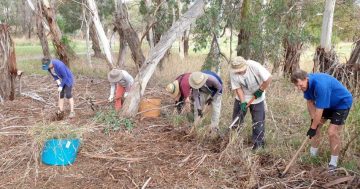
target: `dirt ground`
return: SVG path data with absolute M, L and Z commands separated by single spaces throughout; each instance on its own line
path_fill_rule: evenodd
M 150 188 L 258 188 L 262 187 L 267 188 L 323 188 L 324 184 L 344 178 L 350 180 L 341 185 L 333 185 L 334 189 L 347 187 L 360 188 L 359 176 L 345 170 L 340 170 L 335 174 L 329 174 L 320 169 L 314 169 L 300 164 L 294 165 L 293 170 L 284 178 L 278 178 L 278 169 L 283 170 L 288 160 L 279 159 L 267 153 L 259 154 L 252 153 L 249 146 L 245 144 L 243 149 L 238 154 L 231 157 L 223 156 L 224 142 L 219 139 L 198 140 L 195 136 L 189 136 L 189 126 L 185 124 L 175 126 L 167 117 L 174 109 L 166 109 L 162 111 L 162 117 L 155 119 L 136 119 L 134 128 L 130 131 L 122 129 L 104 134 L 104 125 L 93 120 L 97 113 L 90 108 L 87 99 L 105 100 L 108 95 L 108 83 L 103 79 L 84 77 L 76 78 L 76 86 L 74 90 L 74 96 L 76 107 L 76 118 L 68 119 L 68 108 L 64 120 L 58 121 L 53 120 L 57 97 L 56 85 L 49 76 L 39 76 L 32 75 L 23 77 L 22 84 L 22 93 L 29 92 L 38 94 L 44 102 L 24 96 L 18 96 L 15 101 L 6 102 L 0 106 L 0 188 L 139 188 L 143 187 Z M 29 133 L 29 129 L 35 125 L 44 123 L 59 122 L 87 128 L 81 139 L 81 146 L 75 163 L 67 167 L 42 165 L 40 157 L 41 145 L 37 144 Z M 161 89 L 151 91 L 151 95 L 161 96 L 163 105 L 172 103 Z M 97 106 L 97 111 L 110 108 L 108 103 Z M 65 106 L 69 107 L 66 100 Z

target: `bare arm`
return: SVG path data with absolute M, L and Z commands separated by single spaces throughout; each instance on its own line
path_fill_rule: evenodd
M 311 118 L 314 119 L 315 115 L 315 112 L 316 108 L 314 102 L 310 100 L 308 100 L 307 103 L 308 112 L 309 112 Z
M 272 80 L 272 77 L 269 77 L 268 79 L 261 84 L 260 89 L 263 91 L 265 91 L 268 87 L 270 84 Z
M 236 94 L 239 98 L 241 102 L 245 102 L 245 99 L 243 90 L 240 88 L 236 89 L 235 88 L 235 92 Z
M 314 115 L 313 120 L 311 127 L 312 129 L 316 129 L 320 123 L 322 117 L 323 111 L 323 109 L 316 108 Z

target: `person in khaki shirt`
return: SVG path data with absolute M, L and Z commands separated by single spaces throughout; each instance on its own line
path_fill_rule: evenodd
M 244 122 L 244 118 L 247 112 L 247 106 L 249 101 L 255 96 L 255 100 L 249 105 L 250 112 L 252 116 L 253 129 L 252 138 L 253 146 L 253 150 L 264 147 L 265 125 L 265 94 L 264 92 L 267 88 L 271 82 L 272 78 L 270 73 L 259 63 L 252 60 L 245 60 L 242 56 L 237 56 L 232 60 L 231 65 L 230 73 L 231 85 L 232 90 L 234 90 L 236 96 L 233 111 L 233 121 L 240 114 L 240 118 L 237 124 L 241 124 Z

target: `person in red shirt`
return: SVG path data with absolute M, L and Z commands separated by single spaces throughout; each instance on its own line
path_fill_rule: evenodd
M 191 73 L 184 73 L 176 78 L 176 80 L 166 86 L 166 91 L 170 93 L 171 95 L 175 100 L 177 107 L 177 109 L 179 113 L 183 110 L 185 104 L 186 107 L 190 107 L 190 100 L 191 88 L 189 82 L 189 78 Z

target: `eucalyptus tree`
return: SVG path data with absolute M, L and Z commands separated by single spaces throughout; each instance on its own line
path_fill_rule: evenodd
M 15 96 L 15 80 L 17 75 L 17 71 L 15 53 L 15 46 L 9 32 L 10 31 L 10 27 L 6 24 L 0 24 L 0 81 L 1 79 L 0 86 L 0 100 L 1 104 L 4 100 L 14 100 Z

